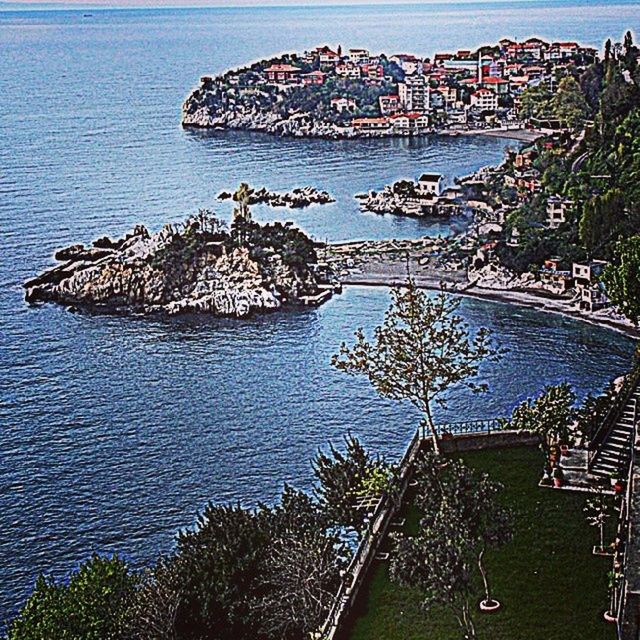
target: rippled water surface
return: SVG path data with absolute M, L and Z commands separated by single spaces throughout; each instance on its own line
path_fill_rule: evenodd
M 171 548 L 174 531 L 193 522 L 196 511 L 208 500 L 241 500 L 247 504 L 273 499 L 286 480 L 308 488 L 310 481 L 309 459 L 319 445 L 339 438 L 349 429 L 389 456 L 399 455 L 417 421 L 411 408 L 379 400 L 364 382 L 330 370 L 329 357 L 356 326 L 374 327 L 389 302 L 385 289 L 350 288 L 320 309 L 278 313 L 244 322 L 185 318 L 169 321 L 77 315 L 52 306 L 29 308 L 22 302 L 21 282 L 52 263 L 54 248 L 106 234 L 118 235 L 140 221 L 154 229 L 207 205 L 227 215 L 214 196 L 242 180 L 279 189 L 310 184 L 330 190 L 338 202 L 302 211 L 258 210 L 258 218 L 291 218 L 318 239 L 408 237 L 449 232 L 447 225 L 359 214 L 352 195 L 431 168 L 455 176 L 500 159 L 506 141 L 488 139 L 346 142 L 283 140 L 252 134 L 225 135 L 183 131 L 179 126 L 180 103 L 199 77 L 284 49 L 303 49 L 323 42 L 431 54 L 437 49 L 469 47 L 506 36 L 576 39 L 595 45 L 640 22 L 636 3 L 525 2 L 454 6 L 248 10 L 94 11 L 91 19 L 78 12 L 0 12 L 0 370 L 0 621 L 13 614 L 40 570 L 62 575 L 92 551 L 120 551 L 138 565 Z M 465 300 L 461 309 L 472 326 L 488 325 L 510 352 L 502 363 L 484 370 L 492 392 L 480 398 L 457 393 L 444 420 L 501 415 L 545 383 L 569 378 L 582 393 L 598 389 L 626 368 L 633 344 L 623 336 L 571 320 L 497 304 Z

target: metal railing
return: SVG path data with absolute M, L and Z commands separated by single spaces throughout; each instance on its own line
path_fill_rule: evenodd
M 507 422 L 504 418 L 490 418 L 492 419 L 460 421 L 436 425 L 436 432 L 442 437 L 446 437 L 446 435 L 471 434 L 490 434 L 493 432 L 504 430 Z
M 635 367 L 628 375 L 625 379 L 623 385 L 605 416 L 597 429 L 588 446 L 588 469 L 591 470 L 593 463 L 598 452 L 603 443 L 607 440 L 617 423 L 625 407 L 629 401 L 640 380 L 640 367 Z

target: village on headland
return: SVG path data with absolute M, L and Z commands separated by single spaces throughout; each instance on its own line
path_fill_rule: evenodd
M 532 140 L 523 126 L 560 127 L 557 120 L 531 119 L 531 103 L 522 97 L 528 88 L 544 86 L 554 91 L 565 76 L 582 72 L 597 60 L 598 50 L 572 42 L 546 42 L 538 38 L 530 38 L 522 42 L 504 38 L 494 45 L 448 53 L 435 53 L 432 58 L 419 57 L 409 53 L 375 54 L 366 49 L 322 46 L 302 53 L 288 53 L 216 76 L 202 76 L 200 86 L 193 91 L 183 104 L 182 125 L 194 127 L 259 130 L 281 135 L 339 138 L 425 135 L 436 132 L 458 135 L 464 132 L 485 132 Z

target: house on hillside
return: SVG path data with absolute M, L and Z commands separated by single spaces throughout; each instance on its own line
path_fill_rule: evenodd
M 354 99 L 346 97 L 336 97 L 331 99 L 331 108 L 335 111 L 339 113 L 347 112 L 352 113 L 356 112 L 357 107 L 356 102 Z
M 581 310 L 591 312 L 606 307 L 609 303 L 604 286 L 599 280 L 608 262 L 601 260 L 593 260 L 589 262 L 579 263 L 574 263 L 572 269 L 576 290 L 579 296 L 578 304 Z
M 480 88 L 471 95 L 471 108 L 478 111 L 496 111 L 498 108 L 498 96 L 494 92 L 484 88 Z
M 569 199 L 558 196 L 550 196 L 547 202 L 546 212 L 547 214 L 547 226 L 551 229 L 556 229 L 558 228 L 567 221 L 567 215 L 573 207 L 573 201 Z
M 297 82 L 301 73 L 301 69 L 292 65 L 286 64 L 273 64 L 264 71 L 268 81 L 274 83 L 285 84 L 295 82 Z
M 381 95 L 378 99 L 379 104 L 379 108 L 382 115 L 392 115 L 396 113 L 400 110 L 400 100 L 398 95 Z

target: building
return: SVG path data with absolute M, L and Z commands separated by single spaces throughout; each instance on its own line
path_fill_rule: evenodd
M 340 55 L 332 50 L 327 46 L 317 48 L 315 52 L 319 59 L 320 65 L 337 65 L 340 61 Z
M 607 261 L 599 260 L 593 260 L 593 261 L 582 263 L 574 263 L 572 267 L 573 277 L 575 281 L 576 288 L 588 287 L 598 281 L 598 280 L 608 263 Z
M 566 292 L 570 289 L 573 282 L 571 271 L 560 269 L 560 260 L 557 258 L 552 258 L 544 261 L 544 265 L 539 272 L 539 278 L 543 288 L 555 294 L 560 295 Z
M 445 188 L 445 180 L 443 175 L 430 173 L 426 173 L 421 175 L 418 181 L 418 192 L 422 195 L 432 195 L 437 197 L 441 196 Z
M 420 135 L 428 132 L 429 128 L 429 119 L 426 114 L 418 113 L 409 113 L 405 114 L 397 114 L 390 117 L 394 133 L 400 135 Z
M 581 310 L 591 312 L 606 307 L 609 303 L 604 286 L 599 280 L 608 262 L 600 260 L 593 260 L 593 261 L 582 263 L 574 263 L 572 269 L 572 273 L 576 289 L 579 296 L 578 302 Z
M 351 62 L 343 62 L 336 65 L 335 70 L 336 75 L 343 78 L 354 79 L 360 79 L 362 74 L 359 66 Z
M 438 90 L 442 96 L 445 104 L 447 107 L 451 108 L 455 107 L 459 99 L 458 90 L 456 87 L 441 84 L 438 86 Z
M 481 84 L 482 88 L 488 89 L 492 91 L 498 95 L 505 95 L 509 93 L 509 81 L 500 77 L 489 76 L 483 78 Z
M 361 73 L 361 67 L 360 67 L 352 62 L 348 62 L 346 63 L 341 63 L 336 65 L 335 70 L 336 75 L 343 78 L 354 79 L 360 79 L 362 74 Z
M 567 215 L 573 206 L 573 201 L 559 196 L 550 196 L 547 202 L 547 207 L 546 211 L 547 215 L 547 224 L 550 229 L 556 229 L 567 221 Z
M 471 95 L 471 106 L 474 110 L 481 111 L 494 111 L 498 109 L 498 96 L 494 92 L 484 88 L 480 88 Z
M 363 118 L 356 118 L 352 121 L 352 125 L 355 131 L 365 134 L 372 133 L 386 133 L 390 132 L 391 126 L 390 120 L 385 117 L 381 117 L 377 118 L 373 117 L 365 117 Z
M 372 80 L 376 81 L 381 80 L 384 76 L 384 68 L 379 64 L 368 63 L 370 64 L 364 64 L 360 67 L 361 71 L 362 77 Z
M 407 112 L 416 112 L 420 113 L 427 112 L 430 107 L 430 91 L 427 79 L 422 75 L 415 75 L 411 76 L 407 76 L 404 81 L 398 84 L 398 93 L 402 108 Z
M 336 97 L 331 100 L 331 108 L 339 113 L 347 112 L 354 113 L 357 107 L 356 102 L 354 99 L 346 97 Z
M 349 60 L 356 64 L 364 64 L 369 62 L 370 52 L 366 49 L 354 48 L 350 48 L 348 54 Z
M 412 75 L 416 73 L 423 73 L 423 65 L 421 60 L 410 54 L 395 54 L 389 58 L 389 61 L 395 63 L 403 70 L 406 75 Z
M 392 115 L 396 113 L 400 110 L 400 100 L 398 95 L 383 95 L 378 98 L 380 111 L 382 115 Z
M 304 85 L 313 86 L 320 86 L 324 84 L 326 78 L 326 74 L 320 70 L 316 70 L 306 74 L 301 74 L 301 79 Z
M 301 73 L 301 68 L 286 64 L 274 64 L 264 70 L 269 82 L 285 84 L 298 81 Z

